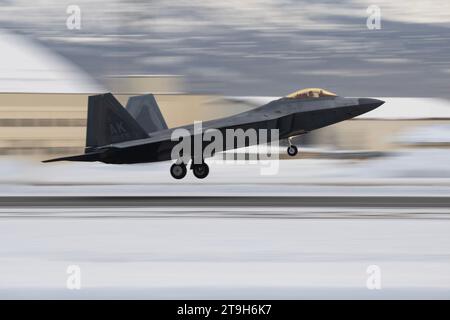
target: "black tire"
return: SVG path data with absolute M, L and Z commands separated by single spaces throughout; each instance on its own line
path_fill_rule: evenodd
M 170 169 L 170 172 L 173 178 L 178 179 L 176 180 L 182 179 L 186 176 L 187 172 L 187 169 L 185 163 L 177 164 L 176 163 L 172 165 Z
M 292 157 L 297 155 L 298 153 L 298 148 L 294 145 L 292 145 L 288 147 L 287 152 L 289 156 L 293 156 Z
M 192 168 L 194 176 L 199 179 L 203 179 L 207 177 L 209 173 L 209 166 L 205 163 L 201 164 L 194 164 Z

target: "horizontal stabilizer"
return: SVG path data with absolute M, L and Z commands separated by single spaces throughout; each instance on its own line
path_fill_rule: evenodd
M 70 156 L 57 158 L 41 161 L 45 163 L 51 162 L 66 161 L 83 161 L 87 162 L 100 161 L 101 157 L 101 154 L 105 152 L 103 151 L 99 152 L 96 152 L 88 153 L 80 155 Z

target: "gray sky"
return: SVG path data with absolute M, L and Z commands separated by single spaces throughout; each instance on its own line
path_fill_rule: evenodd
M 450 97 L 450 0 L 392 1 L 345 0 L 341 1 L 255 0 L 240 1 L 230 0 L 223 3 L 214 0 L 169 1 L 165 0 L 141 1 L 59 1 L 55 0 L 15 1 L 2 0 L 0 10 L 0 27 L 29 36 L 67 57 L 96 78 L 113 74 L 180 74 L 186 76 L 189 91 L 198 92 L 213 92 L 231 95 L 282 95 L 304 87 L 323 87 L 346 96 L 391 96 Z M 66 9 L 69 4 L 79 4 L 82 14 L 82 30 L 68 30 L 66 26 Z M 367 6 L 375 4 L 381 8 L 382 30 L 367 30 Z

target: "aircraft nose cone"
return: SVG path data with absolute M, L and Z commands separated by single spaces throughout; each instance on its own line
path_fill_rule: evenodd
M 367 110 L 372 110 L 384 104 L 386 102 L 381 100 L 369 98 L 360 98 L 359 101 L 359 105 L 363 107 L 369 109 Z

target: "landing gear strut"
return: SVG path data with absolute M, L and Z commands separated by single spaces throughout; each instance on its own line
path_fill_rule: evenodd
M 292 157 L 297 155 L 298 153 L 298 148 L 294 145 L 292 144 L 291 139 L 292 138 L 288 138 L 289 146 L 287 149 L 287 152 L 289 156 L 293 156 Z

